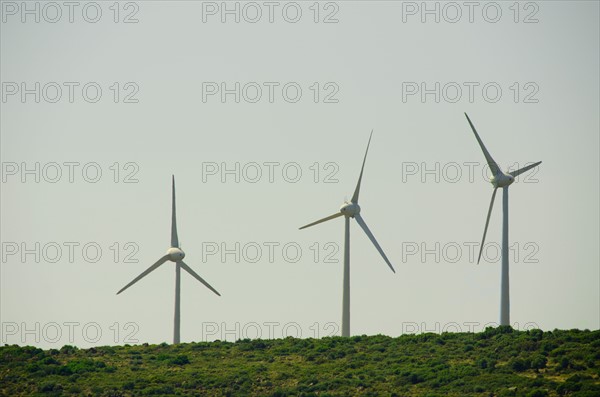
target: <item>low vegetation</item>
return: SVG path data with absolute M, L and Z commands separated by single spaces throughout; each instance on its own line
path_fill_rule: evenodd
M 384 336 L 358 336 L 347 338 L 256 340 L 241 340 L 234 343 L 220 341 L 171 345 L 110 346 L 82 349 L 70 346 L 48 350 L 13 345 L 0 347 L 0 394 L 7 396 L 29 395 L 124 396 L 228 395 L 281 396 L 517 396 L 529 397 L 560 396 L 600 397 L 600 331 L 516 331 L 509 327 L 487 328 L 483 333 L 457 333 L 406 335 L 395 338 Z

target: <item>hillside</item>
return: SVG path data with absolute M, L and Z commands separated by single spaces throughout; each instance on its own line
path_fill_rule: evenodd
M 102 347 L 81 350 L 67 345 L 59 350 L 43 350 L 31 347 L 0 346 L 0 393 L 6 396 L 29 395 L 82 395 L 105 396 L 179 395 L 354 396 L 580 396 L 600 396 L 600 331 L 515 331 L 507 326 L 478 333 L 405 335 L 395 338 L 383 336 L 358 336 L 347 338 L 256 340 L 242 340 L 235 343 L 220 342 Z

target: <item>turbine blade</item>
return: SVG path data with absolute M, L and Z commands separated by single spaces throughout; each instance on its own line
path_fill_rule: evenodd
M 171 242 L 171 247 L 175 247 L 179 248 L 179 244 L 177 232 L 176 218 L 175 187 L 174 174 L 172 177 L 172 219 Z
M 332 215 L 321 219 L 312 223 L 311 223 L 299 228 L 301 230 L 320 223 L 325 222 L 332 219 L 339 217 L 343 215 L 341 212 L 339 212 L 337 213 Z
M 358 203 L 359 196 L 361 183 L 364 167 L 366 160 L 369 147 L 373 132 L 373 130 L 372 129 L 369 139 L 366 151 L 364 157 L 359 177 L 354 193 L 352 197 L 351 202 L 356 203 Z
M 374 236 L 369 229 L 363 218 L 362 218 L 360 214 L 355 214 L 355 218 L 357 222 L 361 227 L 374 245 L 381 255 L 392 271 L 395 273 L 395 270 L 389 260 L 380 246 Z
M 540 161 L 533 164 L 531 164 L 515 171 L 508 173 L 512 176 L 516 178 L 519 175 L 537 166 L 543 162 Z
M 500 172 L 501 172 L 499 167 L 495 161 L 493 159 L 488 151 L 484 145 L 477 132 L 468 115 L 465 112 L 465 115 L 469 123 L 482 150 L 490 169 L 494 175 L 496 175 Z
M 170 256 L 166 255 L 161 258 L 155 263 L 125 286 L 120 290 L 117 292 L 117 296 L 119 294 L 128 288 L 147 275 L 153 271 L 161 265 L 168 260 L 169 257 Z
M 492 196 L 490 203 L 485 225 L 484 232 L 480 248 L 477 265 L 481 262 L 480 261 L 484 244 L 486 236 L 490 218 L 495 198 L 496 193 L 498 188 L 494 188 Z
M 217 291 L 207 282 L 196 273 L 186 264 L 182 261 L 176 263 L 180 264 L 179 265 L 191 275 L 199 281 L 218 296 L 221 296 L 219 292 Z

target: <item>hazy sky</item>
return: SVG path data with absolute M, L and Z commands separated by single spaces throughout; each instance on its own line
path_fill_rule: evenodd
M 175 266 L 170 261 L 118 297 L 115 293 L 164 254 L 170 242 L 170 174 L 176 175 L 179 236 L 189 265 L 223 294 L 219 298 L 188 275 L 182 274 L 182 341 L 292 336 L 313 337 L 338 333 L 341 324 L 343 219 L 299 231 L 298 227 L 333 213 L 354 190 L 369 133 L 374 129 L 361 192 L 362 215 L 397 270 L 394 275 L 354 221 L 351 227 L 351 333 L 399 335 L 406 332 L 476 330 L 499 320 L 501 215 L 501 195 L 497 196 L 482 264 L 475 262 L 493 187 L 485 180 L 484 158 L 462 112 L 468 112 L 494 159 L 506 170 L 541 160 L 543 165 L 510 186 L 510 273 L 511 321 L 516 328 L 600 328 L 599 217 L 599 5 L 598 1 L 477 2 L 471 9 L 462 2 L 452 3 L 392 1 L 284 2 L 227 2 L 227 14 L 222 2 L 160 1 L 58 3 L 2 1 L 1 48 L 1 242 L 1 302 L 2 342 L 52 347 L 172 341 Z

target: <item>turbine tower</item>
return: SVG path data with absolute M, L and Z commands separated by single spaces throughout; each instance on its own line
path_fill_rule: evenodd
M 124 291 L 131 286 L 166 262 L 170 261 L 175 263 L 175 272 L 176 276 L 175 289 L 175 303 L 174 326 L 174 334 L 173 343 L 176 344 L 180 343 L 180 289 L 181 269 L 183 269 L 205 286 L 219 296 L 221 295 L 209 284 L 197 274 L 186 264 L 182 261 L 186 254 L 181 249 L 179 245 L 176 222 L 175 191 L 174 175 L 172 178 L 172 215 L 171 238 L 171 245 L 166 254 L 155 263 L 116 293 L 117 295 Z
M 366 159 L 372 135 L 372 131 L 371 133 L 362 165 L 358 182 L 350 202 L 345 201 L 337 213 L 324 218 L 304 226 L 299 229 L 303 229 L 341 216 L 345 216 L 344 253 L 343 288 L 342 332 L 342 337 L 350 337 L 350 218 L 354 218 L 369 238 L 390 268 L 395 273 L 394 268 L 371 232 L 360 214 L 361 208 L 358 203 L 361 183 Z
M 465 113 L 466 117 L 484 155 L 491 171 L 490 181 L 494 187 L 485 225 L 477 263 L 479 264 L 481 257 L 491 214 L 496 194 L 498 188 L 502 188 L 503 196 L 503 228 L 502 232 L 501 267 L 501 292 L 500 315 L 500 326 L 506 326 L 510 325 L 509 277 L 509 253 L 508 230 L 508 187 L 514 182 L 514 178 L 523 173 L 541 164 L 541 161 L 529 165 L 512 172 L 504 173 L 490 155 L 479 136 L 475 128 L 467 114 Z

